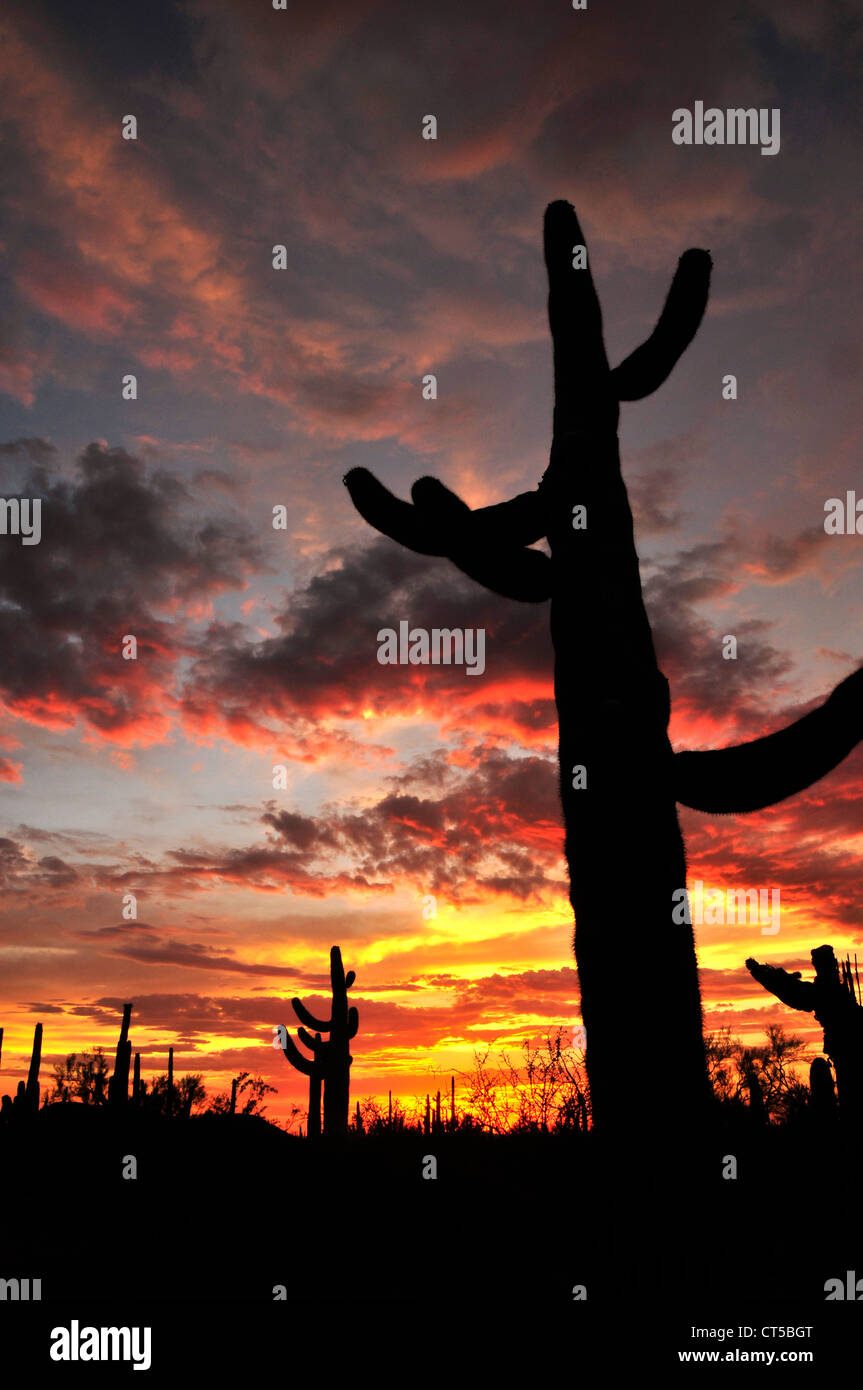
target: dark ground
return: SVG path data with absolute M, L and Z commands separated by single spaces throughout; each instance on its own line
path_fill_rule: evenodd
M 313 1145 L 254 1118 L 208 1116 L 173 1122 L 131 1111 L 118 1122 L 110 1109 L 54 1105 L 0 1132 L 0 1186 L 3 1191 L 0 1277 L 42 1278 L 42 1305 L 0 1302 L 0 1346 L 32 1324 L 48 1328 L 74 1317 L 95 1323 L 137 1323 L 203 1329 L 196 1356 L 221 1360 L 249 1338 L 263 1349 L 269 1335 L 300 1336 L 336 1311 L 368 1329 L 409 1325 L 419 1311 L 439 1330 L 442 1314 L 465 1327 L 474 1313 L 488 1340 L 534 1338 L 543 1328 L 577 1340 L 580 1357 L 592 1350 L 644 1366 L 688 1348 L 718 1348 L 718 1341 L 692 1341 L 690 1326 L 759 1328 L 748 1347 L 814 1348 L 821 1370 L 842 1345 L 847 1355 L 863 1331 L 863 1304 L 825 1303 L 824 1281 L 852 1270 L 863 1280 L 859 1209 L 861 1145 L 822 1136 L 805 1126 L 754 1132 L 744 1125 L 678 1143 L 634 1136 L 628 1154 L 616 1162 L 593 1136 L 447 1134 L 358 1137 Z M 807 1339 L 761 1339 L 763 1325 L 815 1328 Z M 123 1157 L 138 1158 L 138 1180 L 122 1180 Z M 722 1179 L 723 1158 L 737 1156 L 738 1180 Z M 437 1157 L 437 1180 L 422 1178 L 424 1155 Z M 132 1368 L 87 1366 L 90 1378 L 112 1370 L 116 1378 Z M 216 1345 L 202 1333 L 207 1325 L 219 1329 Z M 586 1301 L 572 1298 L 577 1284 L 586 1286 Z M 286 1302 L 273 1298 L 278 1284 L 287 1287 Z M 74 1369 L 50 1366 L 51 1378 Z

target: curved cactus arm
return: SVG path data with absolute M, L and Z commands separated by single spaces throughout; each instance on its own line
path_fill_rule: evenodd
M 348 1012 L 348 1038 L 349 1040 L 356 1036 L 358 1029 L 358 1010 L 355 1006 L 351 1006 Z
M 352 970 L 347 972 L 345 979 L 345 986 L 346 990 L 351 988 L 356 978 L 356 973 Z
M 356 510 L 376 530 L 415 552 L 428 555 L 441 556 L 446 554 L 446 539 L 438 534 L 425 516 L 414 506 L 397 498 L 367 469 L 359 467 L 350 470 L 343 479 Z
M 317 1069 L 316 1061 L 305 1057 L 299 1050 L 291 1037 L 289 1033 L 282 1049 L 289 1063 L 296 1069 L 306 1075 L 311 1076 Z
M 650 394 L 663 383 L 696 333 L 703 316 L 708 298 L 712 261 L 708 251 L 691 248 L 681 256 L 663 309 L 650 337 L 622 361 L 611 373 L 612 384 L 619 400 L 639 400 Z
M 302 1003 L 298 998 L 294 998 L 291 1002 L 295 1013 L 302 1023 L 307 1027 L 315 1031 L 327 1032 L 330 1031 L 332 1020 L 322 1021 L 316 1018 Z
M 504 502 L 473 510 L 455 493 L 434 477 L 424 475 L 413 484 L 411 491 L 415 506 L 422 511 L 440 534 L 448 537 L 451 545 L 455 536 L 474 544 L 493 544 L 497 546 L 530 545 L 544 536 L 547 528 L 546 514 L 537 490 L 522 493 Z
M 745 963 L 748 970 L 755 980 L 784 1003 L 793 1009 L 812 1012 L 817 1006 L 814 983 L 802 981 L 799 972 L 789 973 L 782 968 L 760 963 L 753 958 L 748 958 Z
M 457 551 L 450 558 L 462 572 L 485 588 L 506 598 L 525 603 L 541 603 L 551 598 L 552 584 L 551 561 L 545 553 L 522 547 L 510 550 L 476 555 L 469 551 Z
M 313 1038 L 303 1027 L 299 1027 L 297 1031 L 300 1042 L 314 1054 L 315 1060 L 322 1060 L 329 1043 L 322 1041 L 319 1031 Z
M 838 685 L 824 704 L 784 729 L 750 742 L 719 750 L 680 752 L 674 755 L 675 797 L 685 806 L 711 813 L 744 813 L 763 809 L 806 789 L 835 768 L 863 738 L 863 666 Z
M 439 535 L 448 537 L 446 554 L 462 572 L 492 591 L 524 602 L 540 602 L 549 598 L 551 591 L 551 567 L 549 559 L 543 552 L 527 549 L 526 545 L 545 535 L 546 521 L 545 509 L 538 492 L 526 493 L 498 506 L 472 511 L 456 494 L 433 477 L 422 477 L 412 487 L 413 504 L 430 518 Z
M 356 509 L 375 529 L 418 553 L 449 558 L 463 573 L 490 590 L 517 601 L 542 602 L 551 595 L 551 569 L 546 554 L 513 545 L 511 535 L 539 538 L 545 531 L 538 493 L 526 493 L 505 503 L 473 512 L 465 503 L 436 479 L 422 478 L 413 485 L 414 506 L 395 498 L 367 469 L 351 469 L 344 480 Z

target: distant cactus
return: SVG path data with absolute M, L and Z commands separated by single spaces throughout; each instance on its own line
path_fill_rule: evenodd
M 166 1107 L 166 1116 L 171 1119 L 173 1113 L 174 1093 L 174 1085 L 173 1076 L 174 1068 L 173 1047 L 169 1047 L 168 1079 L 167 1084 Z
M 109 1082 L 108 1091 L 109 1104 L 115 1108 L 124 1108 L 128 1101 L 128 1087 L 131 1056 L 131 1044 L 128 1038 L 128 1033 L 133 1003 L 125 1003 L 119 1040 L 116 1047 L 114 1072 Z
M 238 1080 L 239 1079 L 235 1078 L 232 1081 L 230 1102 L 229 1111 L 229 1115 L 235 1115 L 236 1111 Z
M 27 1108 L 33 1111 L 38 1110 L 40 1094 L 39 1087 L 39 1073 L 41 1061 L 42 1035 L 43 1026 L 40 1022 L 35 1027 L 32 1053 L 25 1093 Z
M 344 972 L 339 946 L 333 946 L 330 951 L 332 998 L 330 1020 L 320 1021 L 296 997 L 290 1002 L 303 1027 L 298 1028 L 298 1038 L 313 1055 L 310 1059 L 300 1052 L 290 1035 L 285 1031 L 284 1053 L 289 1063 L 310 1078 L 308 1135 L 311 1139 L 321 1133 L 321 1090 L 323 1086 L 323 1135 L 328 1136 L 346 1134 L 348 1129 L 350 1067 L 352 1062 L 349 1045 L 358 1028 L 358 1012 L 355 1006 L 348 1006 L 347 992 L 356 979 L 354 971 Z M 316 1030 L 313 1038 L 307 1031 L 307 1027 Z M 330 1034 L 328 1039 L 321 1038 L 324 1033 Z
M 140 1053 L 136 1052 L 134 1058 L 134 1066 L 132 1096 L 133 1105 L 140 1105 L 142 1097 L 140 1068 Z
M 830 1065 L 826 1057 L 816 1057 L 812 1062 L 810 1068 L 810 1096 L 809 1103 L 813 1113 L 819 1120 L 834 1120 L 837 1114 L 837 1099 Z

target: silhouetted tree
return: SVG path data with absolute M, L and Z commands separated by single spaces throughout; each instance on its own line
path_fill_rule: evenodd
M 765 1030 L 766 1043 L 759 1045 L 746 1045 L 732 1036 L 728 1026 L 708 1035 L 705 1041 L 709 1075 L 716 1098 L 727 1106 L 749 1109 L 753 1117 L 767 1122 L 782 1122 L 807 1104 L 810 1089 L 799 1079 L 794 1069 L 805 1061 L 807 1045 L 799 1036 L 788 1034 L 780 1025 L 770 1024 Z
M 188 1117 L 195 1106 L 202 1104 L 206 1099 L 207 1094 L 201 1074 L 187 1074 L 178 1080 L 174 1077 L 171 1115 Z M 169 1089 L 169 1075 L 165 1073 L 154 1078 L 149 1084 L 145 1082 L 141 1083 L 142 1096 L 141 1100 L 144 1108 L 164 1115 L 168 1115 Z
M 277 1094 L 277 1088 L 266 1083 L 261 1076 L 254 1076 L 248 1072 L 243 1072 L 236 1078 L 237 1090 L 237 1104 L 235 1113 L 247 1115 L 263 1115 L 268 1107 L 262 1102 L 267 1094 Z M 213 1097 L 208 1108 L 210 1113 L 219 1114 L 231 1114 L 231 1094 L 221 1093 Z M 291 1121 L 302 1114 L 300 1107 L 295 1107 L 291 1115 Z
M 473 1067 L 464 1074 L 466 1110 L 483 1129 L 498 1134 L 521 1130 L 549 1132 L 572 1129 L 587 1130 L 591 1118 L 586 1073 L 564 1029 L 548 1032 L 536 1045 L 526 1039 L 522 1045 L 522 1061 L 514 1061 L 509 1052 L 502 1050 L 493 1055 L 491 1049 L 474 1052 Z
M 108 1063 L 101 1047 L 96 1047 L 92 1053 L 68 1054 L 63 1063 L 54 1065 L 54 1089 L 50 1096 L 51 1102 L 66 1102 L 74 1099 L 86 1104 L 101 1105 L 107 1102 Z

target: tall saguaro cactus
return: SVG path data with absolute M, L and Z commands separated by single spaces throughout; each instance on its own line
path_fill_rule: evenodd
M 550 463 L 536 490 L 475 511 L 433 477 L 420 478 L 412 487 L 412 505 L 395 498 L 367 469 L 353 468 L 344 479 L 356 510 L 377 530 L 419 553 L 447 557 L 463 572 L 495 593 L 527 603 L 549 600 L 563 808 L 593 1119 L 602 1130 L 651 1124 L 654 1077 L 633 1052 L 654 1036 L 664 1055 L 674 1057 L 688 1121 L 706 1104 L 708 1098 L 696 956 L 691 926 L 672 917 L 673 894 L 685 885 L 685 856 L 676 803 L 711 812 L 752 811 L 773 804 L 809 785 L 834 767 L 863 736 L 863 669 L 845 680 L 822 707 L 779 733 L 731 749 L 673 753 L 669 739 L 670 691 L 658 664 L 643 599 L 629 500 L 621 473 L 617 435 L 620 402 L 642 399 L 662 384 L 693 337 L 705 310 L 712 262 L 707 251 L 689 250 L 682 257 L 653 334 L 615 369 L 609 368 L 603 340 L 601 312 L 575 210 L 559 201 L 545 211 L 545 244 L 554 368 L 554 415 Z M 529 547 L 545 536 L 551 556 Z
M 358 1012 L 355 1006 L 348 1006 L 347 992 L 356 979 L 354 971 L 344 972 L 339 946 L 333 946 L 330 953 L 330 970 L 332 993 L 330 1020 L 320 1021 L 295 997 L 291 1002 L 295 1013 L 305 1027 L 298 1027 L 298 1038 L 312 1054 L 311 1059 L 301 1053 L 286 1029 L 283 1050 L 289 1063 L 310 1078 L 310 1093 L 308 1135 L 315 1138 L 321 1131 L 321 1086 L 323 1086 L 323 1133 L 327 1136 L 346 1134 L 348 1129 L 350 1067 L 352 1062 L 349 1046 L 358 1029 Z M 307 1031 L 307 1027 L 316 1030 L 313 1037 Z

